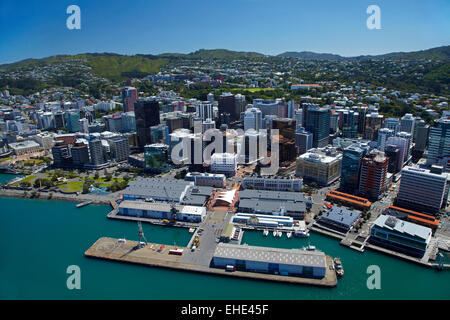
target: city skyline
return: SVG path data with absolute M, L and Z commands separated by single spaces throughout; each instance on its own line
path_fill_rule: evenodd
M 286 0 L 280 4 L 270 0 L 234 0 L 224 3 L 207 3 L 202 0 L 191 3 L 174 1 L 156 2 L 137 1 L 131 4 L 99 1 L 92 3 L 84 1 L 71 2 L 63 1 L 43 4 L 32 1 L 24 3 L 5 2 L 1 4 L 0 24 L 3 40 L 0 45 L 0 64 L 10 63 L 30 58 L 41 58 L 62 54 L 74 54 L 90 52 L 110 52 L 129 55 L 140 54 L 187 53 L 202 49 L 224 48 L 235 51 L 257 52 L 268 55 L 276 55 L 288 51 L 306 51 L 337 54 L 346 57 L 383 54 L 394 52 L 410 52 L 448 45 L 449 39 L 450 22 L 446 18 L 450 12 L 450 5 L 445 1 L 422 2 L 416 1 L 412 4 L 406 1 L 386 2 L 353 1 L 344 7 L 329 1 L 314 3 Z M 66 26 L 67 15 L 66 8 L 73 4 L 79 5 L 81 12 L 81 30 L 69 30 Z M 365 12 L 371 4 L 379 5 L 381 12 L 381 29 L 369 30 L 365 24 L 370 15 Z

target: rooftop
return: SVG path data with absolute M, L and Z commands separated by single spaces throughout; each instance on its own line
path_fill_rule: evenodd
M 322 214 L 322 219 L 323 219 L 341 224 L 346 225 L 344 226 L 350 227 L 360 216 L 360 214 L 356 212 L 343 208 L 335 206 L 333 206 L 330 210 L 330 211 L 323 215 Z
M 303 266 L 321 268 L 326 268 L 326 257 L 324 253 L 319 251 L 307 251 L 296 249 L 285 249 L 264 247 L 250 246 L 246 244 L 244 245 L 238 245 L 223 243 L 219 243 L 214 253 L 214 257 L 226 258 L 253 261 L 290 265 Z
M 120 203 L 119 208 L 125 208 L 143 210 L 151 210 L 165 212 L 171 212 L 171 204 L 167 203 L 157 203 L 138 201 L 133 201 L 125 200 Z M 184 205 L 175 205 L 175 207 L 180 213 L 198 215 L 202 215 L 203 211 L 203 207 L 190 206 Z
M 414 237 L 418 237 L 426 241 L 432 232 L 430 228 L 419 225 L 409 222 L 398 219 L 392 216 L 385 215 L 381 215 L 375 220 L 373 225 L 381 228 L 386 229 L 392 230 L 402 234 L 406 234 Z

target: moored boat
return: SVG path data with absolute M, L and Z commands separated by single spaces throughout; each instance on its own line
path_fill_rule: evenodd
M 342 266 L 342 264 L 340 258 L 337 257 L 333 259 L 334 264 L 334 268 L 337 275 L 341 277 L 344 275 L 344 270 Z
M 287 238 L 291 238 L 292 234 L 292 232 L 289 232 L 286 234 Z
M 263 231 L 263 234 L 264 236 L 268 236 L 269 231 L 266 229 Z

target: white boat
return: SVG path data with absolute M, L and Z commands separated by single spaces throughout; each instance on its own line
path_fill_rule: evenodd
M 291 238 L 292 234 L 292 232 L 289 232 L 286 234 L 287 238 Z
M 306 246 L 308 247 L 304 247 L 305 250 L 310 251 L 315 251 L 316 249 L 316 247 L 311 245 Z
M 282 236 L 282 232 L 280 231 L 277 232 L 278 237 L 281 237 Z
M 263 234 L 264 236 L 268 236 L 269 231 L 266 229 L 263 231 Z
M 304 238 L 309 237 L 309 232 L 306 230 L 297 230 L 294 232 L 294 236 L 297 237 L 302 237 Z
M 277 232 L 275 229 L 272 234 L 273 234 L 274 238 L 275 237 L 277 236 Z

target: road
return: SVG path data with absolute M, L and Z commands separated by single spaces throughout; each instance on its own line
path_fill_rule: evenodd
M 200 265 L 205 266 L 209 266 L 216 248 L 217 246 L 216 238 L 220 237 L 222 232 L 230 218 L 231 214 L 229 213 L 217 211 L 208 211 L 207 217 L 205 219 L 199 226 L 199 230 L 203 229 L 200 235 L 200 244 L 198 248 L 194 251 L 189 250 L 183 257 L 182 262 L 187 263 Z

